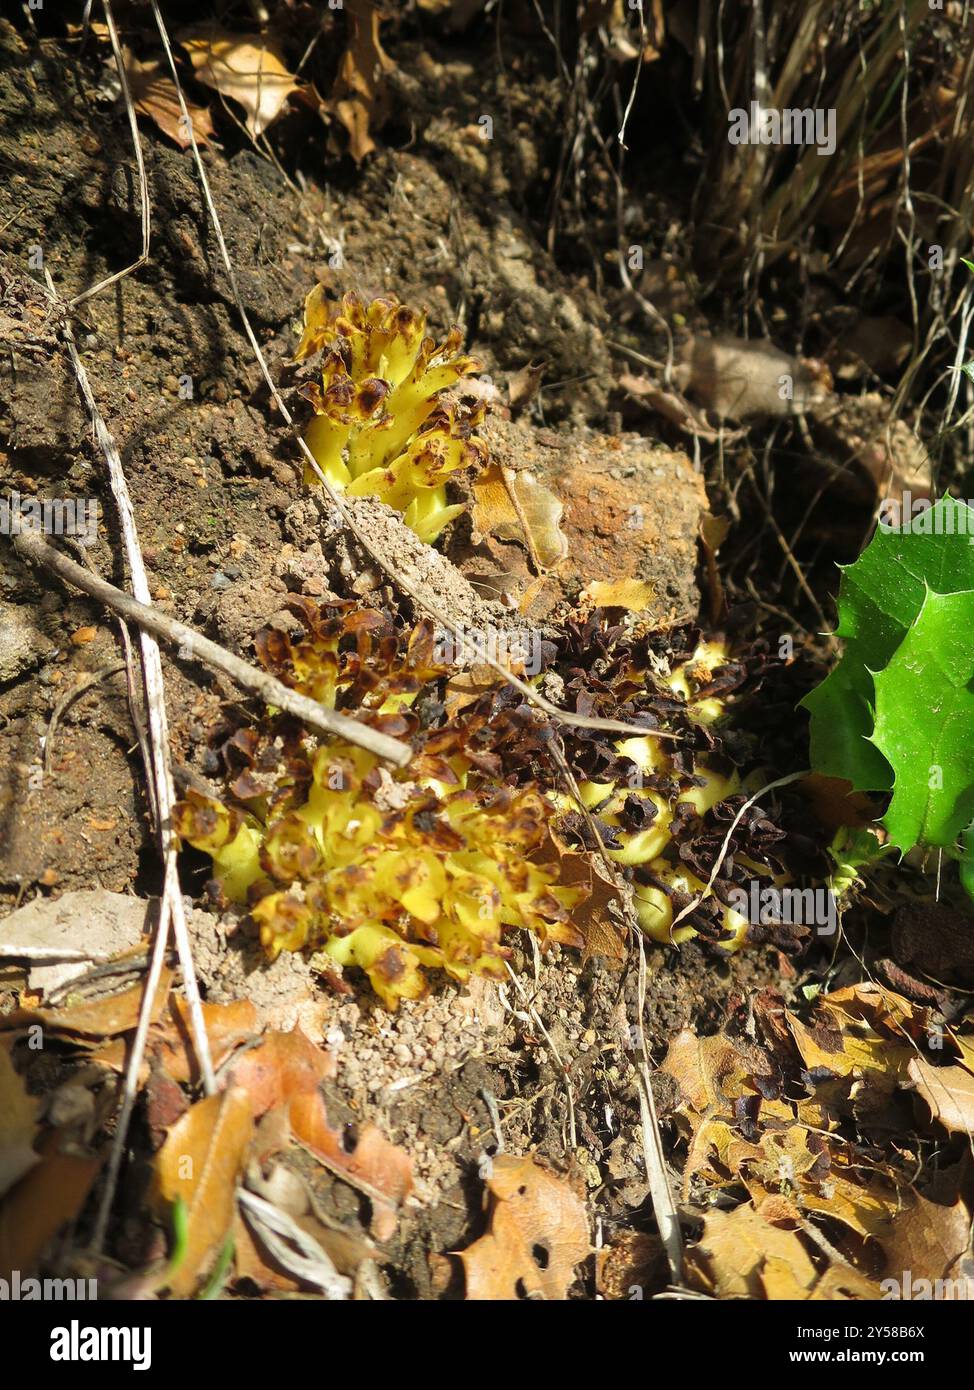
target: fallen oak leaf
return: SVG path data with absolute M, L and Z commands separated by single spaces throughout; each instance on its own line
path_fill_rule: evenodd
M 92 1001 L 59 1008 L 20 1008 L 0 1016 L 0 1029 L 21 1029 L 38 1024 L 53 1033 L 77 1033 L 101 1037 L 114 1036 L 136 1028 L 144 988 L 140 983 L 116 994 Z M 172 981 L 172 971 L 163 969 L 152 1005 L 151 1020 L 156 1023 L 162 1014 Z
M 209 1096 L 193 1105 L 171 1130 L 155 1161 L 156 1194 L 161 1202 L 171 1206 L 179 1198 L 185 1203 L 188 1230 L 185 1251 L 178 1267 L 165 1275 L 166 1285 L 174 1297 L 190 1297 L 222 1249 L 232 1225 L 236 1206 L 236 1189 L 242 1173 L 253 1132 L 253 1118 L 250 1098 L 244 1089 L 232 1088 L 220 1095 Z
M 926 1059 L 914 1055 L 908 1063 L 907 1070 L 909 1085 L 924 1102 L 928 1108 L 932 1119 L 949 1132 L 970 1137 L 974 1132 L 974 1077 L 964 1067 L 956 1065 L 935 1068 Z
M 244 1088 L 250 1096 L 255 1119 L 299 1094 L 315 1091 L 322 1080 L 333 1078 L 337 1069 L 334 1054 L 317 1047 L 296 1024 L 288 1033 L 275 1032 L 267 1034 L 258 1046 L 245 1053 L 233 1066 L 229 1084 Z
M 385 78 L 396 66 L 385 52 L 380 41 L 381 16 L 370 0 L 346 0 L 345 9 L 348 15 L 350 31 L 348 44 L 342 57 L 328 100 L 322 103 L 322 108 L 341 122 L 349 135 L 349 152 L 357 164 L 376 148 L 370 132 L 382 124 L 389 110 Z
M 22 1178 L 0 1202 L 0 1279 L 9 1280 L 13 1271 L 18 1270 L 23 1274 L 34 1270 L 49 1243 L 63 1226 L 76 1218 L 88 1196 L 103 1162 L 102 1155 L 85 1156 L 57 1151 L 61 1136 L 57 1131 L 50 1131 L 42 1142 L 42 1161 Z
M 180 37 L 180 42 L 188 54 L 198 80 L 241 106 L 246 114 L 246 128 L 254 139 L 279 117 L 289 97 L 299 89 L 299 82 L 288 70 L 278 49 L 260 35 L 244 36 L 211 29 L 202 31 L 190 31 Z
M 457 1252 L 465 1270 L 467 1300 L 506 1300 L 535 1297 L 563 1301 L 574 1278 L 575 1267 L 590 1254 L 588 1220 L 584 1202 L 566 1181 L 541 1166 L 533 1157 L 495 1156 L 487 1186 L 490 1195 L 488 1232 L 464 1251 Z
M 863 983 L 823 996 L 818 1000 L 811 1027 L 789 1012 L 786 1017 L 793 1038 L 808 1072 L 818 1078 L 825 1074 L 867 1084 L 879 1099 L 889 1098 L 906 1078 L 909 1064 L 917 1053 L 909 1039 L 922 1028 L 921 1012 L 906 999 L 890 990 L 871 983 Z
M 626 939 L 624 926 L 625 908 L 622 891 L 596 854 L 563 850 L 553 835 L 549 837 L 559 851 L 559 882 L 566 887 L 584 887 L 587 891 L 585 899 L 573 909 L 571 925 L 579 934 L 583 951 L 583 964 L 596 955 L 619 964 L 626 958 Z M 619 916 L 614 916 L 608 909 L 613 905 L 618 908 Z
M 373 1204 L 372 1232 L 379 1241 L 388 1239 L 395 1230 L 398 1210 L 413 1188 L 412 1162 L 407 1153 L 390 1142 L 374 1124 L 366 1124 L 352 1141 L 339 1130 L 330 1126 L 324 1100 L 319 1090 L 314 1090 L 292 1097 L 288 1110 L 292 1136 L 328 1169 L 370 1198 Z
M 788 1201 L 778 1198 L 767 1198 L 757 1208 L 749 1202 L 728 1212 L 713 1210 L 706 1215 L 701 1239 L 687 1250 L 686 1266 L 691 1285 L 717 1298 L 747 1298 L 774 1301 L 807 1300 L 819 1297 L 820 1275 L 797 1228 L 797 1213 Z M 878 1298 L 878 1288 L 852 1267 L 843 1263 L 834 1265 L 829 1282 L 830 1297 Z
M 182 997 L 172 995 L 169 1000 L 166 1012 L 150 1031 L 146 1048 L 147 1054 L 156 1054 L 157 1065 L 172 1082 L 198 1085 L 199 1069 L 191 1037 L 188 1006 Z M 251 1001 L 244 999 L 225 1004 L 202 1003 L 202 1014 L 214 1066 L 218 1067 L 238 1046 L 260 1030 L 260 1020 Z M 124 1039 L 116 1039 L 90 1055 L 88 1059 L 118 1072 L 124 1071 L 128 1053 L 128 1042 Z M 144 1083 L 150 1068 L 147 1061 L 143 1066 L 140 1085 Z
M 960 1262 L 967 1253 L 970 1238 L 971 1212 L 959 1197 L 952 1205 L 942 1205 L 916 1193 L 908 1207 L 892 1216 L 884 1228 L 875 1234 L 886 1255 L 886 1270 L 890 1276 L 903 1275 L 909 1270 L 914 1289 L 919 1280 L 935 1281 L 956 1278 Z M 974 1283 L 963 1277 L 957 1280 L 956 1288 L 964 1299 L 974 1298 Z M 922 1297 L 918 1291 L 912 1297 Z M 901 1287 L 898 1295 L 904 1296 Z
M 183 150 L 191 145 L 190 133 L 180 105 L 177 89 L 171 77 L 158 60 L 140 61 L 127 49 L 123 49 L 125 69 L 135 110 L 152 120 L 159 130 Z M 186 101 L 186 109 L 197 144 L 208 144 L 215 129 L 209 109 Z

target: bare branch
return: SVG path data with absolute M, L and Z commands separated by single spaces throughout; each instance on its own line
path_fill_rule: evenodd
M 413 754 L 408 745 L 343 714 L 327 709 L 317 702 L 292 690 L 275 678 L 251 665 L 195 630 L 150 605 L 144 604 L 102 579 L 92 574 L 51 546 L 34 531 L 25 530 L 13 538 L 15 549 L 26 560 L 49 571 L 147 632 L 181 649 L 192 657 L 228 676 L 234 683 L 258 696 L 266 703 L 285 710 L 319 733 L 353 743 L 398 766 L 405 766 Z

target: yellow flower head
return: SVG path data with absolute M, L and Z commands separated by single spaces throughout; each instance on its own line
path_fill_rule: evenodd
M 336 489 L 356 496 L 373 495 L 396 509 L 423 540 L 432 543 L 463 507 L 448 505 L 444 483 L 451 473 L 486 462 L 486 447 L 474 432 L 483 419 L 483 405 L 468 413 L 439 402 L 440 393 L 480 367 L 473 357 L 459 355 L 460 333 L 455 327 L 440 345 L 425 335 L 425 316 L 391 298 L 376 298 L 366 305 L 357 294 L 347 293 L 337 305 L 326 302 L 322 285 L 317 285 L 306 298 L 304 328 L 295 359 L 299 361 L 322 352 L 322 384 L 311 383 L 302 390 L 315 412 L 304 438 L 325 477 Z M 319 480 L 309 465 L 304 482 L 310 486 Z

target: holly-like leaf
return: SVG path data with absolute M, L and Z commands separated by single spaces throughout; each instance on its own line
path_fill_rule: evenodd
M 974 514 L 965 504 L 947 496 L 898 529 L 879 528 L 861 557 L 843 570 L 839 599 L 839 623 L 835 634 L 845 640 L 844 656 L 828 677 L 801 702 L 810 714 L 811 764 L 817 772 L 846 779 L 859 791 L 883 791 L 892 785 L 893 773 L 879 746 L 871 740 L 875 697 L 873 673 L 885 668 L 920 611 L 928 587 L 943 596 L 974 589 Z
M 873 741 L 892 766 L 895 776 L 893 796 L 883 822 L 893 843 L 905 853 L 917 843 L 952 848 L 974 814 L 974 640 L 974 591 L 943 595 L 928 590 L 920 612 L 884 671 L 875 674 L 876 720 Z

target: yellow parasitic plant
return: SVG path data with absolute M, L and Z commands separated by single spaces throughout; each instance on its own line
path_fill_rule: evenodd
M 321 384 L 313 382 L 302 388 L 315 413 L 304 437 L 322 472 L 335 489 L 353 496 L 375 496 L 403 514 L 405 522 L 425 541 L 432 544 L 463 507 L 448 504 L 445 483 L 451 474 L 468 467 L 483 467 L 488 451 L 475 432 L 484 415 L 483 404 L 469 411 L 440 401 L 443 391 L 480 367 L 474 358 L 460 355 L 460 331 L 454 327 L 440 346 L 427 336 L 425 316 L 390 297 L 377 298 L 366 304 L 356 293 L 346 293 L 339 303 L 328 303 L 320 283 L 306 297 L 303 333 L 296 354 L 297 361 L 322 353 Z M 304 482 L 311 486 L 319 480 L 308 465 Z
M 179 836 L 212 857 L 217 883 L 229 901 L 248 904 L 270 959 L 282 951 L 316 947 L 335 965 L 361 967 L 388 1008 L 425 992 L 424 967 L 438 967 L 461 982 L 475 973 L 503 978 L 508 951 L 501 942 L 506 927 L 523 927 L 542 938 L 580 947 L 584 939 L 569 920 L 569 912 L 585 895 L 584 890 L 558 885 L 558 862 L 540 862 L 555 809 L 534 786 L 511 788 L 479 775 L 475 764 L 483 758 L 447 732 L 432 755 L 428 748 L 407 768 L 391 774 L 372 754 L 340 742 L 316 748 L 305 738 L 284 757 L 269 747 L 271 774 L 258 762 L 234 783 L 243 811 L 192 790 L 176 809 L 174 824 Z M 437 668 L 431 662 L 432 636 L 420 627 L 404 662 L 390 648 L 389 632 L 376 632 L 377 615 L 346 612 L 335 618 L 307 603 L 301 614 L 310 631 L 301 643 L 268 629 L 257 643 L 262 659 L 302 692 L 333 706 L 339 691 L 351 692 L 385 721 L 398 719 Z M 339 652 L 341 640 L 356 636 L 356 653 Z

